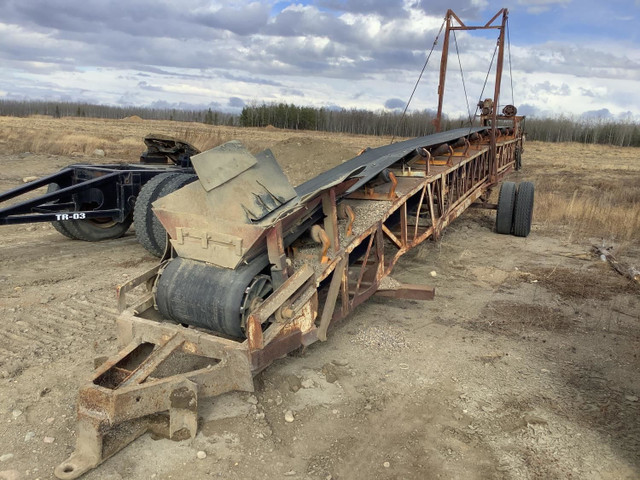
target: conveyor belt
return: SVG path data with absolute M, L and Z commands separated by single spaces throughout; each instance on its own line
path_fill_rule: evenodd
M 343 181 L 348 178 L 357 177 L 361 179 L 349 189 L 348 193 L 354 191 L 374 178 L 385 169 L 419 147 L 428 147 L 450 142 L 488 129 L 487 127 L 477 127 L 473 128 L 462 128 L 416 138 L 376 148 L 369 150 L 323 173 L 296 187 L 296 193 L 303 202 L 334 183 Z
M 243 337 L 242 314 L 242 307 L 247 295 L 251 293 L 248 289 L 254 278 L 269 263 L 266 255 L 253 260 L 250 264 L 242 266 L 234 270 L 216 267 L 202 262 L 177 257 L 171 260 L 160 276 L 156 285 L 156 301 L 158 309 L 163 316 L 180 323 L 208 329 L 235 337 Z
M 204 262 L 177 257 L 170 261 L 160 276 L 156 286 L 156 304 L 161 314 L 180 323 L 208 329 L 236 337 L 244 337 L 243 324 L 243 306 L 252 294 L 250 287 L 253 280 L 268 264 L 264 246 L 254 258 L 234 270 L 213 266 Z M 295 189 L 301 203 L 306 201 L 333 185 L 354 177 L 359 179 L 346 193 L 354 191 L 377 176 L 382 171 L 420 147 L 430 147 L 450 142 L 487 129 L 483 127 L 471 129 L 464 128 L 413 139 L 369 150 L 356 157 L 309 180 Z M 297 225 L 295 229 L 286 233 L 285 242 L 286 246 L 309 228 L 309 221 Z M 315 212 L 309 211 L 309 220 L 322 208 L 317 206 Z

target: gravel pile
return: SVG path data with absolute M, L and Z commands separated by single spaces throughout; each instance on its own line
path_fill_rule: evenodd
M 374 326 L 366 329 L 360 329 L 350 342 L 369 348 L 391 352 L 393 352 L 412 347 L 402 333 L 393 330 L 389 327 L 384 327 Z

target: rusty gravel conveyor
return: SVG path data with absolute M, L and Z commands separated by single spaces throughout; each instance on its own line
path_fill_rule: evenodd
M 388 277 L 402 255 L 429 238 L 438 239 L 446 226 L 471 206 L 496 209 L 499 233 L 517 232 L 529 233 L 533 203 L 533 184 L 527 184 L 518 197 L 514 184 L 505 181 L 497 205 L 488 202 L 490 192 L 520 163 L 523 146 L 523 117 L 517 116 L 515 107 L 506 106 L 501 116 L 497 111 L 507 13 L 503 8 L 485 26 L 467 27 L 449 9 L 443 53 L 447 54 L 449 29 L 493 29 L 500 31 L 495 98 L 483 101 L 479 127 L 437 133 L 370 150 L 294 188 L 287 180 L 269 149 L 254 156 L 235 140 L 190 158 L 199 180 L 153 202 L 154 211 L 171 239 L 160 265 L 118 287 L 119 316 L 116 324 L 120 351 L 99 365 L 78 395 L 76 451 L 53 471 L 59 479 L 74 479 L 93 469 L 147 431 L 177 440 L 195 437 L 198 425 L 198 406 L 202 399 L 234 391 L 254 391 L 253 376 L 290 352 L 327 339 L 328 329 L 373 295 L 405 299 L 432 300 L 435 290 L 427 286 L 399 284 Z M 441 63 L 440 105 L 442 100 L 446 63 Z M 132 299 L 131 291 L 139 287 L 145 290 Z
M 423 152 L 440 149 L 449 153 L 450 145 L 467 145 L 470 139 L 477 138 L 488 129 L 480 127 L 472 129 L 459 129 L 413 139 L 365 151 L 361 155 L 325 172 L 293 189 L 269 152 L 260 153 L 255 159 L 236 141 L 191 158 L 198 176 L 212 181 L 184 189 L 166 200 L 157 202 L 157 213 L 170 235 L 179 257 L 168 262 L 157 282 L 155 300 L 161 314 L 179 323 L 201 327 L 235 337 L 244 337 L 249 303 L 271 292 L 271 281 L 259 283 L 262 291 L 256 291 L 255 276 L 269 274 L 263 271 L 269 263 L 261 233 L 280 221 L 286 226 L 283 230 L 283 247 L 287 248 L 323 216 L 321 202 L 314 202 L 315 198 L 334 186 L 343 185 L 336 197 L 337 205 L 345 197 L 372 181 L 392 166 L 410 165 L 412 160 Z M 190 206 L 206 204 L 220 206 L 219 211 L 212 212 Z M 234 165 L 247 166 L 260 172 L 234 171 Z M 234 233 L 248 230 L 259 233 L 241 238 Z M 226 185 L 217 185 L 228 176 L 234 176 Z M 234 211 L 229 211 L 229 204 L 241 205 Z M 206 189 L 213 184 L 221 188 Z M 248 239 L 254 239 L 255 245 L 249 244 Z M 191 220 L 185 226 L 185 216 Z M 216 177 L 225 171 L 221 179 Z
M 485 127 L 462 136 L 456 130 L 372 150 L 294 189 L 268 151 L 252 156 L 237 142 L 231 142 L 192 158 L 199 180 L 155 202 L 154 209 L 170 236 L 171 250 L 157 267 L 119 287 L 119 302 L 123 311 L 118 319 L 118 337 L 122 350 L 97 368 L 90 383 L 79 392 L 76 452 L 54 471 L 60 479 L 76 478 L 105 460 L 147 430 L 174 439 L 192 437 L 197 431 L 197 406 L 200 399 L 234 390 L 253 391 L 253 376 L 290 351 L 327 339 L 328 328 L 374 294 L 409 299 L 431 299 L 435 293 L 431 287 L 384 282 L 402 255 L 428 238 L 438 238 L 442 230 L 474 202 L 485 206 L 488 193 L 512 168 L 523 145 L 519 116 L 507 119 L 512 125 L 491 131 Z M 127 292 L 146 283 L 149 291 L 132 305 L 127 304 Z M 492 133 L 496 135 L 496 157 L 491 156 Z

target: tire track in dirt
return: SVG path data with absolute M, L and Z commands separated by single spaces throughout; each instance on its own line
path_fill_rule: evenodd
M 49 362 L 64 355 L 85 352 L 92 354 L 98 345 L 111 336 L 117 315 L 116 285 L 125 281 L 138 271 L 156 262 L 137 243 L 135 235 L 131 233 L 120 239 L 94 243 L 69 240 L 50 230 L 18 226 L 5 230 L 6 234 L 0 238 L 0 280 L 4 287 L 0 289 L 0 313 L 6 320 L 0 324 L 0 354 L 5 363 L 17 365 L 20 370 Z
M 50 258 L 50 263 L 58 264 L 63 260 L 81 261 L 88 256 L 94 257 L 99 252 L 100 257 L 110 256 L 114 255 L 119 256 L 122 249 L 136 248 L 137 242 L 135 235 L 128 235 L 119 239 L 96 243 L 70 240 L 65 239 L 57 233 L 52 233 L 40 241 L 33 241 L 36 235 L 18 235 L 14 234 L 5 236 L 1 248 L 2 262 L 13 263 L 19 262 L 23 263 L 26 258 L 32 261 L 45 261 Z M 75 262 L 73 266 L 78 266 Z
M 17 321 L 0 323 L 0 351 L 11 357 L 30 359 L 33 352 L 39 348 L 45 348 L 49 350 L 53 347 L 70 351 L 76 351 L 83 348 L 88 339 L 98 340 L 104 332 L 111 330 L 117 316 L 117 310 L 115 306 L 115 299 L 109 299 L 97 292 L 102 299 L 92 303 L 86 300 L 71 298 L 58 303 L 52 302 L 42 306 L 37 315 L 19 315 Z

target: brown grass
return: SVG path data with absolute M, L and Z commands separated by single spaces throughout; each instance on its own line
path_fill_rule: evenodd
M 210 149 L 230 140 L 236 139 L 242 141 L 253 154 L 270 147 L 277 143 L 289 138 L 313 137 L 360 148 L 367 146 L 377 146 L 389 142 L 388 138 L 366 136 L 362 135 L 352 136 L 322 132 L 299 131 L 268 128 L 246 128 L 208 125 L 195 123 L 124 118 L 120 120 L 67 117 L 57 119 L 45 116 L 33 116 L 28 118 L 0 117 L 0 147 L 4 153 L 21 153 L 26 152 L 68 156 L 91 155 L 96 148 L 104 150 L 107 157 L 129 161 L 136 161 L 145 148 L 143 138 L 150 134 L 166 135 L 187 141 L 200 150 Z
M 577 270 L 569 268 L 559 267 L 550 268 L 544 267 L 530 269 L 521 279 L 528 282 L 535 280 L 546 289 L 555 293 L 565 299 L 574 300 L 594 299 L 603 300 L 609 300 L 622 293 L 636 293 L 640 290 L 634 283 L 623 277 L 612 273 L 609 264 L 600 262 L 590 266 L 587 270 Z
M 568 240 L 584 242 L 599 239 L 618 244 L 640 245 L 640 149 L 564 143 L 527 142 L 523 158 L 524 169 L 512 176 L 515 181 L 532 180 L 536 185 L 536 201 L 533 225 L 544 230 L 560 231 Z M 91 155 L 95 149 L 103 149 L 109 158 L 136 162 L 144 148 L 143 138 L 150 133 L 167 135 L 187 141 L 201 150 L 206 150 L 233 139 L 239 139 L 254 153 L 287 140 L 310 138 L 326 143 L 358 148 L 388 144 L 389 138 L 267 128 L 242 128 L 167 121 L 145 120 L 128 118 L 117 120 L 76 118 L 72 117 L 56 119 L 42 115 L 28 118 L 0 117 L 0 147 L 4 153 L 18 153 L 27 152 L 71 156 Z
M 497 301 L 489 304 L 485 307 L 477 319 L 472 320 L 468 325 L 469 328 L 509 336 L 519 336 L 535 331 L 548 331 L 555 332 L 572 330 L 575 326 L 574 320 L 564 315 L 560 309 L 542 305 L 524 304 L 505 301 Z
M 228 127 L 217 127 L 198 124 L 187 124 L 165 121 L 145 121 L 128 119 L 118 120 L 83 119 L 69 118 L 55 119 L 38 117 L 25 119 L 21 118 L 0 117 L 0 145 L 5 152 L 10 153 L 29 152 L 39 154 L 66 155 L 91 155 L 95 149 L 103 149 L 108 157 L 132 161 L 136 160 L 144 149 L 143 138 L 150 133 L 170 136 L 188 141 L 201 150 L 209 149 L 234 138 Z M 260 149 L 260 145 L 253 145 L 251 139 L 247 139 L 248 146 Z
M 636 148 L 627 148 L 569 143 L 557 144 L 538 142 L 528 142 L 523 157 L 524 169 L 517 174 L 518 180 L 532 180 L 536 185 L 536 195 L 534 215 L 534 223 L 540 225 L 543 229 L 560 230 L 566 234 L 568 240 L 583 241 L 594 238 L 616 243 L 640 243 L 640 150 Z

